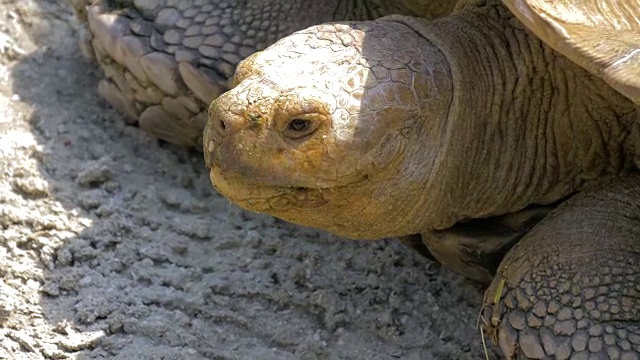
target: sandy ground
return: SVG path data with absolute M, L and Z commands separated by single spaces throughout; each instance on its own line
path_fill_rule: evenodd
M 105 105 L 96 94 L 97 74 L 92 66 L 84 61 L 77 47 L 74 21 L 71 12 L 57 1 L 0 0 L 0 359 L 436 359 L 485 359 L 476 325 L 482 290 L 392 241 L 350 242 L 313 230 L 297 227 L 269 217 L 250 213 L 231 205 L 210 187 L 201 155 L 187 150 L 161 145 L 134 127 L 125 126 L 120 115 Z

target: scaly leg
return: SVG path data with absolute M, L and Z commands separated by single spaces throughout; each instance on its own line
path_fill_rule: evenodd
M 509 359 L 640 359 L 640 178 L 638 174 L 609 182 L 598 188 L 580 193 L 559 207 L 527 234 L 506 256 L 485 296 L 484 331 L 492 336 Z

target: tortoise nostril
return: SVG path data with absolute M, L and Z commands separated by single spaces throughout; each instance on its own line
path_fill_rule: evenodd
M 213 116 L 210 120 L 213 130 L 221 136 L 229 136 L 240 130 L 246 123 L 246 120 L 242 117 L 230 112 L 219 112 Z

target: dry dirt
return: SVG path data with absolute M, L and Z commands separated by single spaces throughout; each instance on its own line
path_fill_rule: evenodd
M 482 290 L 392 241 L 349 242 L 318 231 L 293 226 L 270 217 L 249 213 L 231 205 L 211 188 L 200 154 L 162 145 L 135 128 L 124 125 L 122 117 L 97 97 L 97 71 L 81 57 L 77 44 L 73 15 L 60 1 L 0 0 L 0 359 L 485 359 L 476 325 Z

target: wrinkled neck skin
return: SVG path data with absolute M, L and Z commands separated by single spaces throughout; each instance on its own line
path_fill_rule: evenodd
M 583 188 L 595 179 L 618 174 L 629 168 L 637 154 L 640 138 L 638 134 L 637 110 L 632 102 L 617 93 L 602 81 L 553 51 L 531 35 L 501 6 L 466 9 L 449 17 L 429 22 L 419 19 L 395 16 L 384 19 L 406 23 L 434 43 L 446 57 L 450 68 L 454 94 L 446 126 L 438 140 L 438 159 L 417 199 L 403 217 L 416 223 L 406 225 L 405 233 L 445 229 L 462 220 L 495 216 L 518 211 L 531 204 L 551 204 Z

